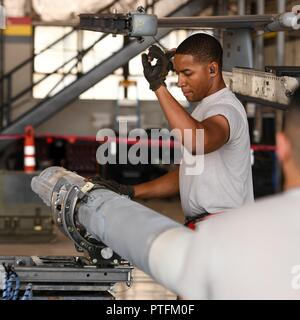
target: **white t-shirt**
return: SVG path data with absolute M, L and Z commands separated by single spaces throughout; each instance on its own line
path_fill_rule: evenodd
M 300 299 L 300 187 L 277 196 L 258 201 L 254 204 L 229 212 L 214 215 L 199 223 L 193 239 L 191 239 L 188 252 L 184 259 L 184 269 L 176 281 L 177 292 L 187 299 Z
M 214 213 L 234 208 L 240 207 L 245 204 L 254 201 L 251 162 L 251 158 L 250 141 L 247 116 L 243 106 L 233 93 L 227 88 L 225 88 L 203 99 L 192 113 L 192 117 L 199 121 L 202 121 L 213 116 L 220 115 L 224 116 L 228 121 L 230 128 L 230 137 L 227 143 L 219 149 L 211 153 L 204 155 L 204 171 L 199 175 L 186 175 L 186 169 L 190 167 L 188 160 L 184 156 L 180 168 L 179 178 L 181 202 L 185 216 L 193 216 L 203 212 Z M 189 157 L 195 157 L 202 161 L 203 157 L 198 155 L 194 156 L 189 154 Z

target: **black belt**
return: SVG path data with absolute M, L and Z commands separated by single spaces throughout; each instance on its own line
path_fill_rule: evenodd
M 190 224 L 194 224 L 200 221 L 207 216 L 211 214 L 206 212 L 204 213 L 198 214 L 194 216 L 190 217 L 186 217 L 185 220 L 185 221 L 184 225 L 187 226 Z

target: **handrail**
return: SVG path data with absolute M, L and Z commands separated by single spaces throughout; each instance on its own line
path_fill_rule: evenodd
M 70 32 L 57 39 L 39 52 L 34 54 L 9 71 L 4 75 L 0 78 L 0 82 L 1 81 L 6 78 L 7 78 L 12 74 L 19 70 L 20 69 L 30 62 L 34 60 L 37 56 L 43 53 L 50 48 L 55 45 L 59 42 L 63 40 L 74 32 L 77 28 L 73 28 Z
M 68 64 L 73 60 L 77 58 L 82 57 L 88 53 L 96 44 L 107 36 L 107 34 L 104 34 L 91 45 L 87 48 L 83 50 L 79 51 L 79 53 L 75 56 L 72 57 L 54 70 L 49 74 L 47 74 L 36 82 L 32 84 L 23 90 L 13 97 L 10 98 L 10 103 L 12 103 L 20 98 L 25 94 L 31 91 L 35 86 L 39 84 L 54 73 L 55 73 L 62 68 Z M 7 105 L 5 102 L 4 105 Z
M 79 51 L 78 55 L 71 60 L 71 61 L 76 58 L 77 58 L 77 61 L 75 63 L 69 70 L 66 74 L 63 74 L 62 78 L 54 85 L 48 93 L 45 99 L 49 98 L 51 93 L 65 78 L 66 76 L 71 74 L 72 70 L 77 66 L 79 62 L 79 58 L 81 58 L 82 59 L 94 46 L 108 36 L 108 34 L 103 34 L 91 45 L 87 48 L 83 50 Z

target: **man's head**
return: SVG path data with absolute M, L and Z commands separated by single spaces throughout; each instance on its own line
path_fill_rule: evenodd
M 277 135 L 277 151 L 278 157 L 282 164 L 285 176 L 286 182 L 286 188 L 292 188 L 290 187 L 300 186 L 300 87 L 295 93 L 292 98 L 288 109 L 286 113 L 285 124 L 283 132 L 282 132 Z
M 223 84 L 222 73 L 222 67 L 223 51 L 221 45 L 217 39 L 205 33 L 198 33 L 189 37 L 180 44 L 176 50 L 174 61 L 174 66 L 178 76 L 178 84 L 181 88 L 188 101 L 200 101 L 213 92 L 210 91 L 216 90 L 220 84 Z

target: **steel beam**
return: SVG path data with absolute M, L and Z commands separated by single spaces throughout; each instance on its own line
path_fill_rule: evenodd
M 231 29 L 238 28 L 238 29 L 245 28 L 264 29 L 267 24 L 274 22 L 274 15 L 245 15 L 243 16 L 228 16 L 192 17 L 178 17 L 170 18 L 172 17 L 162 18 L 158 19 L 158 27 L 161 28 L 169 27 L 176 28 L 220 28 L 225 29 L 227 28 Z
M 173 28 L 211 28 L 234 29 L 252 29 L 268 31 L 275 31 L 296 30 L 300 30 L 299 14 L 297 15 L 291 12 L 287 12 L 279 15 L 266 15 L 262 14 L 256 15 L 232 16 L 222 16 L 200 17 L 178 17 L 170 18 L 170 17 L 158 19 L 158 28 L 172 27 Z M 258 1 L 259 6 L 261 7 L 265 3 Z

